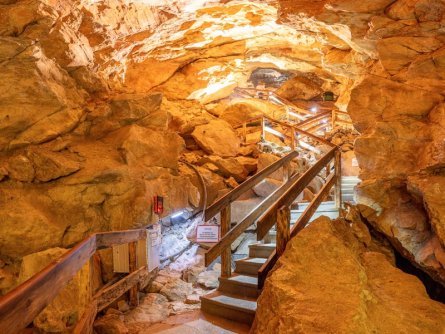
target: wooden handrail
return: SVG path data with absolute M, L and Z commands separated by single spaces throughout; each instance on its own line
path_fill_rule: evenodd
M 220 241 L 208 250 L 205 255 L 205 262 L 206 266 L 210 265 L 221 253 L 221 252 L 227 248 L 250 226 L 257 221 L 258 218 L 263 214 L 266 209 L 272 205 L 292 186 L 301 178 L 297 174 L 290 177 L 288 181 L 283 185 L 277 189 L 260 203 L 240 222 L 236 225 L 225 235 L 220 239 Z
M 263 215 L 257 222 L 257 240 L 262 240 L 270 229 L 275 223 L 277 219 L 276 215 L 279 208 L 283 206 L 289 207 L 299 195 L 309 184 L 326 166 L 330 162 L 334 159 L 337 148 L 332 148 L 314 165 L 298 178 L 297 182 L 287 189 L 287 190 Z
M 235 200 L 248 190 L 263 180 L 268 176 L 277 170 L 285 165 L 298 156 L 298 151 L 293 151 L 281 159 L 268 166 L 242 183 L 236 188 L 231 191 L 219 199 L 213 204 L 207 208 L 205 215 L 205 221 L 209 220 L 213 217 L 225 207 Z
M 302 137 L 308 137 L 329 147 L 329 151 L 322 155 L 316 163 L 301 176 L 294 175 L 285 179 L 285 183 L 271 194 L 258 205 L 243 219 L 232 228 L 229 228 L 230 221 L 230 205 L 233 200 L 257 183 L 247 184 L 242 184 L 242 192 L 235 189 L 231 192 L 237 196 L 228 195 L 215 206 L 209 214 L 208 218 L 214 216 L 217 212 L 224 211 L 224 224 L 224 231 L 219 242 L 209 249 L 205 255 L 205 265 L 209 265 L 221 254 L 222 275 L 226 277 L 231 276 L 230 257 L 230 245 L 251 225 L 257 222 L 257 239 L 262 240 L 273 225 L 277 224 L 277 242 L 276 249 L 259 271 L 259 287 L 261 288 L 268 273 L 284 250 L 288 241 L 298 233 L 309 221 L 322 201 L 329 193 L 331 189 L 335 184 L 335 200 L 338 208 L 340 207 L 341 195 L 341 168 L 340 149 L 330 142 L 310 132 L 311 129 L 328 126 L 319 122 L 325 119 L 330 119 L 333 128 L 337 115 L 346 113 L 331 109 L 314 116 L 295 125 L 286 123 L 265 115 L 243 122 L 243 130 L 246 134 L 247 123 L 260 121 L 262 136 L 265 136 L 265 121 L 275 124 L 290 130 L 291 144 L 292 149 L 296 147 L 295 142 Z M 325 169 L 326 180 L 321 190 L 303 213 L 292 230 L 289 230 L 290 217 L 289 208 L 294 201 L 316 176 L 320 174 Z M 275 96 L 273 92 L 267 91 L 268 97 L 274 96 L 276 101 L 292 108 L 292 104 L 279 96 Z M 290 136 L 272 128 L 275 131 L 268 131 L 275 135 L 280 135 L 283 139 Z M 249 96 L 251 91 L 259 91 L 255 89 L 242 90 L 237 89 Z M 333 159 L 334 173 L 330 173 Z M 303 142 L 298 141 L 298 145 L 303 148 Z M 256 181 L 264 178 L 262 174 Z
M 58 294 L 61 290 L 89 260 L 98 249 L 109 247 L 116 245 L 137 241 L 146 237 L 146 229 L 98 233 L 92 235 L 78 244 L 60 258 L 51 263 L 38 273 L 0 298 L 0 333 L 15 333 L 27 327 L 34 319 Z

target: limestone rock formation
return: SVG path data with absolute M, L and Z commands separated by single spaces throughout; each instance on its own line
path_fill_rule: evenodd
M 286 99 L 291 101 L 300 99 L 305 100 L 310 100 L 318 96 L 322 93 L 322 88 L 310 79 L 305 77 L 295 76 L 295 77 L 287 81 L 277 90 L 277 94 L 282 97 Z
M 290 99 L 310 99 L 329 89 L 339 97 L 335 105 L 349 113 L 360 135 L 353 145 L 364 183 L 356 190 L 361 212 L 375 228 L 384 233 L 401 253 L 437 280 L 445 283 L 444 251 L 445 237 L 442 206 L 444 177 L 444 102 L 445 75 L 443 22 L 445 7 L 440 0 L 410 0 L 232 1 L 32 0 L 0 0 L 0 235 L 1 290 L 6 291 L 18 283 L 14 280 L 23 258 L 56 247 L 70 248 L 92 232 L 139 228 L 159 219 L 152 211 L 152 197 L 156 195 L 164 196 L 165 216 L 186 208 L 193 210 L 203 203 L 200 179 L 183 161 L 196 166 L 204 180 L 209 204 L 252 174 L 276 160 L 274 155 L 261 155 L 258 160 L 260 133 L 247 133 L 246 143 L 241 143 L 242 129 L 234 129 L 250 117 L 264 114 L 279 118 L 286 114 L 285 108 L 271 103 L 240 97 L 234 87 L 248 87 L 251 74 L 257 68 L 277 69 L 296 76 L 280 88 L 281 95 Z M 296 173 L 303 173 L 316 156 L 311 153 L 299 158 L 292 170 Z M 283 156 L 291 149 L 278 143 L 263 143 L 262 149 Z M 104 278 L 111 279 L 111 261 L 106 252 L 101 252 Z M 352 160 L 351 141 L 337 138 L 345 154 L 344 159 Z M 285 173 L 280 169 L 272 177 L 281 182 Z M 160 320 L 166 313 L 163 305 L 155 315 Z M 306 188 L 306 200 L 314 195 Z M 311 186 L 314 191 L 321 185 L 315 182 Z M 424 297 L 414 296 L 422 305 Z M 164 298 L 155 295 L 151 302 Z
M 208 153 L 217 155 L 223 157 L 234 157 L 239 153 L 240 141 L 236 134 L 230 126 L 229 124 L 221 120 L 211 120 L 208 124 L 197 126 L 192 134 L 193 137 L 201 148 Z
M 430 300 L 422 284 L 416 277 L 406 274 L 394 267 L 384 254 L 375 250 L 362 234 L 358 234 L 343 221 L 331 221 L 325 217 L 321 217 L 312 223 L 288 244 L 285 252 L 268 278 L 259 300 L 253 333 L 384 333 L 441 333 L 445 327 L 444 306 L 440 303 Z
M 326 33 L 326 39 L 323 55 L 323 67 L 339 73 L 353 82 L 340 81 L 351 89 L 350 94 L 342 93 L 337 104 L 341 108 L 346 105 L 355 127 L 361 134 L 355 142 L 354 149 L 360 170 L 360 178 L 366 182 L 358 189 L 357 198 L 364 214 L 390 238 L 398 249 L 415 264 L 443 283 L 443 267 L 433 254 L 441 254 L 444 242 L 433 222 L 428 209 L 436 199 L 426 195 L 410 183 L 409 179 L 427 179 L 434 176 L 436 185 L 443 176 L 443 162 L 442 145 L 444 134 L 440 127 L 443 111 L 443 53 L 444 41 L 440 23 L 443 19 L 444 7 L 442 1 L 370 1 L 359 3 L 347 1 L 302 1 L 296 2 L 280 0 L 280 20 L 288 26 Z M 400 204 L 417 207 L 413 211 L 413 215 L 405 225 L 422 226 L 430 233 L 426 238 L 424 231 L 395 228 L 402 222 L 398 216 L 410 208 L 400 209 Z M 387 196 L 379 197 L 382 187 L 392 194 L 389 202 Z

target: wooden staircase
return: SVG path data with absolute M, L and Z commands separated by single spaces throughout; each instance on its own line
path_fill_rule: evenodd
M 201 297 L 201 307 L 204 311 L 214 315 L 230 319 L 243 323 L 252 324 L 255 315 L 257 304 L 256 300 L 260 293 L 258 282 L 258 271 L 265 263 L 276 247 L 276 243 L 256 243 L 249 245 L 249 256 L 235 261 L 235 270 L 233 275 L 228 278 L 219 277 L 220 285 L 216 292 Z
M 345 201 L 353 201 L 353 188 L 360 180 L 355 177 L 341 177 L 341 167 L 340 150 L 334 145 L 314 134 L 322 127 L 326 127 L 326 118 L 331 122 L 328 126 L 334 126 L 336 119 L 335 113 L 325 112 L 312 118 L 304 117 L 301 128 L 293 123 L 280 121 L 265 116 L 260 120 L 263 136 L 274 123 L 287 130 L 281 137 L 289 139 L 291 150 L 290 154 L 252 177 L 207 209 L 205 216 L 206 222 L 221 211 L 221 225 L 222 239 L 206 253 L 206 265 L 210 265 L 220 254 L 222 271 L 218 290 L 210 294 L 201 297 L 201 309 L 205 312 L 221 317 L 244 323 L 251 324 L 254 319 L 257 305 L 256 301 L 260 293 L 267 275 L 285 249 L 287 242 L 312 221 L 323 215 L 334 219 L 338 217 L 341 203 Z M 230 216 L 230 205 L 242 194 L 263 180 L 278 168 L 288 168 L 293 155 L 297 150 L 307 149 L 314 150 L 312 144 L 314 140 L 320 144 L 331 148 L 306 172 L 301 176 L 287 175 L 284 184 L 255 208 L 241 221 L 233 225 Z M 257 223 L 257 243 L 249 245 L 248 257 L 236 260 L 232 266 L 230 244 L 253 223 Z M 325 180 L 323 187 L 310 203 L 294 203 L 295 199 L 316 176 L 323 176 Z M 334 201 L 322 201 L 332 193 L 331 189 L 335 184 Z M 272 134 L 278 131 L 269 129 Z M 298 112 L 293 105 L 292 111 Z M 246 94 L 252 92 L 240 91 Z M 310 140 L 305 143 L 305 138 Z

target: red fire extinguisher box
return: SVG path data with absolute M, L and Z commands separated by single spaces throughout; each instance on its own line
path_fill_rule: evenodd
M 162 214 L 164 210 L 163 201 L 163 197 L 157 195 L 153 197 L 153 209 L 154 213 L 160 215 Z

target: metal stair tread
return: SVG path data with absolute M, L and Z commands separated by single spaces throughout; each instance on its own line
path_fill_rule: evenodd
M 254 276 L 251 276 L 243 274 L 233 274 L 231 277 L 225 278 L 220 277 L 219 279 L 235 283 L 236 284 L 248 286 L 253 287 L 258 287 L 258 277 Z
M 254 243 L 247 246 L 250 248 L 263 248 L 270 249 L 272 250 L 276 248 L 276 244 L 274 243 Z
M 215 292 L 201 297 L 201 298 L 224 307 L 226 307 L 251 314 L 255 314 L 257 306 L 256 300 L 252 298 L 242 297 L 225 293 L 218 291 Z
M 240 262 L 256 264 L 263 264 L 268 260 L 264 258 L 252 257 L 246 257 L 235 261 L 236 262 Z

